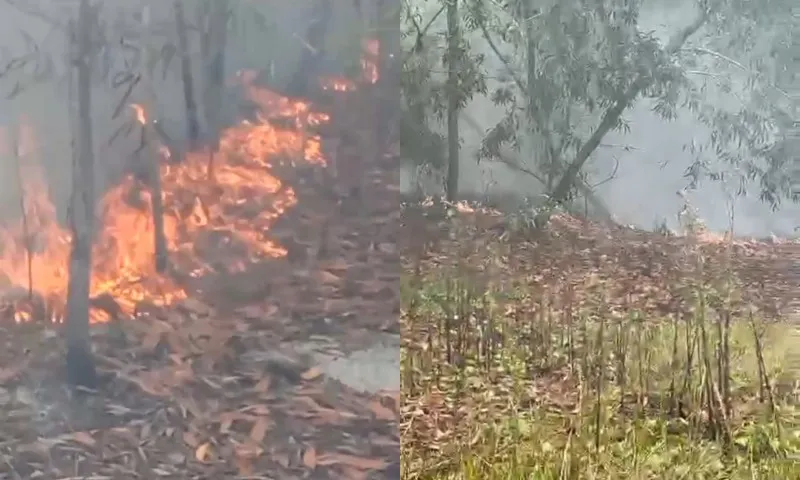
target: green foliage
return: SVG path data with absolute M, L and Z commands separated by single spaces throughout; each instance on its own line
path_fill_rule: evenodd
M 468 51 L 469 41 L 465 41 L 461 61 L 470 66 L 461 87 L 464 100 L 492 85 L 487 95 L 506 112 L 503 119 L 487 132 L 479 153 L 480 159 L 503 160 L 501 152 L 510 147 L 532 162 L 523 168 L 540 173 L 548 190 L 559 204 L 570 196 L 558 190 L 565 186 L 571 190 L 590 173 L 584 168 L 600 141 L 610 130 L 628 131 L 624 111 L 636 102 L 645 101 L 665 122 L 690 114 L 708 129 L 696 139 L 682 139 L 693 161 L 686 174 L 691 187 L 707 179 L 725 182 L 727 190 L 742 194 L 755 189 L 764 201 L 777 208 L 783 198 L 793 198 L 796 149 L 789 137 L 798 117 L 788 92 L 797 67 L 796 48 L 800 20 L 792 13 L 792 0 L 753 2 L 741 0 L 709 0 L 669 2 L 646 0 L 461 0 L 465 38 L 479 39 L 486 51 Z M 435 69 L 447 61 L 437 62 L 436 53 L 446 41 L 418 27 L 425 19 L 422 7 L 407 5 L 404 20 L 408 37 L 404 99 L 413 128 L 407 128 L 406 146 L 432 145 L 441 150 L 441 139 L 427 124 L 441 115 L 445 95 Z M 658 32 L 652 30 L 653 19 L 663 14 L 672 20 Z M 408 154 L 409 158 L 426 161 L 425 155 Z
M 401 11 L 401 25 L 403 29 L 404 49 L 403 67 L 401 77 L 402 112 L 400 125 L 402 157 L 416 165 L 427 165 L 440 170 L 444 165 L 444 139 L 438 130 L 446 114 L 447 96 L 454 95 L 462 108 L 477 94 L 485 94 L 487 90 L 485 76 L 482 69 L 483 55 L 474 53 L 469 42 L 463 34 L 457 47 L 458 58 L 451 58 L 447 55 L 445 27 L 441 21 L 447 0 L 435 2 L 439 7 L 430 15 L 428 2 L 421 2 L 415 6 L 406 1 Z M 447 89 L 444 74 L 451 62 L 456 62 L 459 73 L 456 89 Z M 468 28 L 472 24 L 469 20 L 470 11 L 464 14 Z
M 628 312 L 605 311 L 602 291 L 579 307 L 554 297 L 537 297 L 527 285 L 512 286 L 509 282 L 476 280 L 467 266 L 459 265 L 406 274 L 401 284 L 405 329 L 400 373 L 408 415 L 403 430 L 404 478 L 433 480 L 681 478 L 714 479 L 743 478 L 796 478 L 800 473 L 800 413 L 795 402 L 796 390 L 776 407 L 758 397 L 764 371 L 777 392 L 779 371 L 795 382 L 798 374 L 789 364 L 797 337 L 796 328 L 789 324 L 734 321 L 728 328 L 720 323 L 709 304 L 724 305 L 725 294 L 708 285 L 692 284 L 685 294 L 694 305 L 692 315 L 680 321 L 646 317 L 633 306 Z M 710 420 L 707 393 L 709 380 L 730 387 L 730 394 L 721 393 L 732 406 L 722 427 Z M 730 384 L 718 374 L 730 369 Z
M 792 191 L 792 158 L 798 156 L 786 138 L 793 121 L 788 81 L 792 71 L 798 67 L 791 39 L 792 32 L 800 27 L 800 18 L 791 16 L 792 2 L 777 0 L 758 4 L 733 0 L 712 2 L 713 8 L 703 35 L 697 37 L 694 47 L 682 50 L 676 58 L 688 69 L 701 69 L 695 81 L 686 83 L 682 101 L 711 132 L 709 143 L 689 146 L 696 159 L 687 173 L 695 183 L 704 177 L 727 182 L 735 186 L 738 194 L 743 194 L 750 188 L 756 190 L 764 201 L 777 208 L 784 198 L 799 199 Z

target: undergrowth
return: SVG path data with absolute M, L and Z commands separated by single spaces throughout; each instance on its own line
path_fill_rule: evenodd
M 531 280 L 538 274 L 508 262 L 513 252 L 499 239 L 488 239 L 460 252 L 454 245 L 433 257 L 421 241 L 407 254 L 403 288 L 401 380 L 403 405 L 402 440 L 403 478 L 414 479 L 703 479 L 800 479 L 800 419 L 793 351 L 800 340 L 793 325 L 763 318 L 757 310 L 737 303 L 737 279 L 729 271 L 712 283 L 703 275 L 704 259 L 694 251 L 686 253 L 689 260 L 679 303 L 685 307 L 659 315 L 638 308 L 634 301 L 621 308 L 609 301 L 609 279 L 587 275 L 554 288 L 542 289 Z M 450 231 L 451 240 L 465 232 Z

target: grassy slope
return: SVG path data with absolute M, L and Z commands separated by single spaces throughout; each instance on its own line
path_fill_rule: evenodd
M 576 224 L 570 219 L 557 219 L 553 231 L 536 237 L 511 235 L 487 215 L 461 214 L 447 224 L 451 236 L 432 247 L 425 240 L 441 237 L 430 230 L 433 222 L 405 218 L 415 243 L 406 246 L 402 321 L 403 477 L 432 479 L 725 478 L 800 478 L 800 412 L 797 408 L 796 372 L 800 370 L 800 334 L 794 323 L 773 321 L 769 303 L 749 284 L 741 277 L 762 278 L 752 264 L 741 263 L 745 254 L 727 244 L 709 247 L 637 232 L 610 231 Z M 759 245 L 748 249 L 763 258 Z

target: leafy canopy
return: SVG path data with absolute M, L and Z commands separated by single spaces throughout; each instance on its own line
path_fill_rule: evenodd
M 585 176 L 586 164 L 604 136 L 611 130 L 627 131 L 625 111 L 636 102 L 647 101 L 666 122 L 683 115 L 693 115 L 708 131 L 707 138 L 685 142 L 693 161 L 685 173 L 693 186 L 705 179 L 721 181 L 738 195 L 755 188 L 763 200 L 777 207 L 783 198 L 797 198 L 793 188 L 794 166 L 798 151 L 790 136 L 796 130 L 799 81 L 792 72 L 799 71 L 800 19 L 791 0 L 684 0 L 677 2 L 645 0 L 459 0 L 463 32 L 459 50 L 462 73 L 457 93 L 446 89 L 443 74 L 448 64 L 442 2 L 405 2 L 403 20 L 406 47 L 403 76 L 405 157 L 419 164 L 428 163 L 441 168 L 443 141 L 436 124 L 442 120 L 447 95 L 458 95 L 463 106 L 476 94 L 486 94 L 507 112 L 500 122 L 488 131 L 480 146 L 479 159 L 503 160 L 502 147 L 511 147 L 531 161 L 515 166 L 539 174 L 554 202 L 566 201 Z M 662 15 L 670 20 L 656 32 L 651 25 Z

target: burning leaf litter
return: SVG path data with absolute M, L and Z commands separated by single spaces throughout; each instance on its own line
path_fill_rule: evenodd
M 206 179 L 207 152 L 192 152 L 178 165 L 164 161 L 161 170 L 166 211 L 165 228 L 174 267 L 169 276 L 154 273 L 152 225 L 147 190 L 131 175 L 105 193 L 100 203 L 101 229 L 96 240 L 92 282 L 95 354 L 106 381 L 100 394 L 68 391 L 59 375 L 63 354 L 58 323 L 34 321 L 0 323 L 0 403 L 4 419 L 2 455 L 19 478 L 50 478 L 103 476 L 110 478 L 218 478 L 280 472 L 280 478 L 300 477 L 311 471 L 329 478 L 390 478 L 399 463 L 399 392 L 359 392 L 331 378 L 312 353 L 284 352 L 286 343 L 314 335 L 328 338 L 340 348 L 354 348 L 360 337 L 366 343 L 375 330 L 397 331 L 399 259 L 393 245 L 397 238 L 399 198 L 391 196 L 399 174 L 362 162 L 364 210 L 357 216 L 345 210 L 317 180 L 309 181 L 304 171 L 325 171 L 324 139 L 314 129 L 345 115 L 366 118 L 363 112 L 315 112 L 310 103 L 290 100 L 249 82 L 248 91 L 262 109 L 257 121 L 244 122 L 224 131 L 215 166 L 215 183 Z M 28 238 L 21 223 L 1 229 L 0 271 L 9 313 L 26 320 L 42 318 L 25 303 L 29 287 L 55 320 L 60 319 L 66 291 L 69 233 L 61 227 L 37 164 L 25 163 L 24 188 Z M 136 105 L 131 112 L 146 121 L 146 112 Z M 397 368 L 382 373 L 396 377 Z

